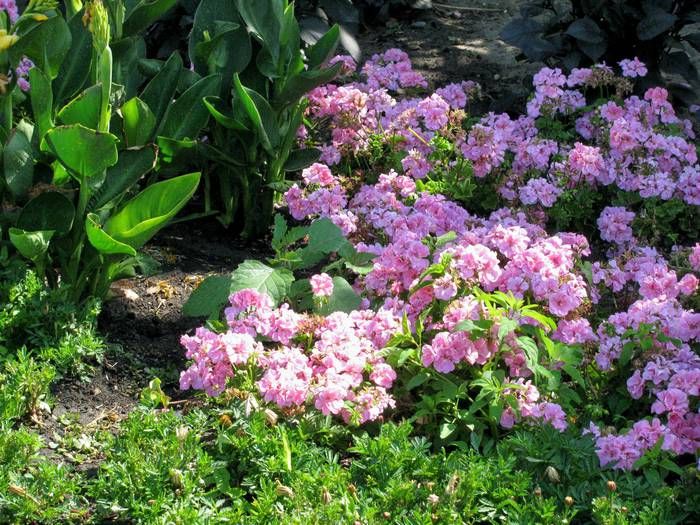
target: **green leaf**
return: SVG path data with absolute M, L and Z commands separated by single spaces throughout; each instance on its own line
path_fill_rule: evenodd
M 140 0 L 136 5 L 127 15 L 123 25 L 123 33 L 125 36 L 134 35 L 146 29 L 169 11 L 173 7 L 178 3 L 178 0 Z
M 634 342 L 631 341 L 624 344 L 622 350 L 620 354 L 619 361 L 620 365 L 623 366 L 627 365 L 630 361 L 633 355 L 636 345 Z
M 9 228 L 9 234 L 10 240 L 13 245 L 19 252 L 24 257 L 31 260 L 35 263 L 41 259 L 48 249 L 50 241 L 54 234 L 54 231 L 35 231 L 29 232 L 16 228 Z
M 593 44 L 599 44 L 605 41 L 606 37 L 603 31 L 594 20 L 589 17 L 583 17 L 570 24 L 566 32 L 569 35 L 582 42 Z
M 324 254 L 328 254 L 339 251 L 343 245 L 348 242 L 345 238 L 341 229 L 328 218 L 322 218 L 313 222 L 310 226 L 308 232 L 309 238 L 308 249 L 313 252 Z
M 231 287 L 231 292 L 249 288 L 265 293 L 271 297 L 276 304 L 282 301 L 284 297 L 288 295 L 292 283 L 294 279 L 293 274 L 289 271 L 285 269 L 275 269 L 255 260 L 245 260 L 233 273 Z
M 101 83 L 88 88 L 70 102 L 59 111 L 58 116 L 59 121 L 65 125 L 71 125 L 78 124 L 91 129 L 97 129 L 99 124 L 100 113 L 102 98 L 102 88 Z
M 103 183 L 93 194 L 88 204 L 88 209 L 93 210 L 99 209 L 117 199 L 134 186 L 142 177 L 155 168 L 157 157 L 157 149 L 152 145 L 143 148 L 122 151 L 116 164 L 108 169 Z
M 23 197 L 32 185 L 34 172 L 34 155 L 31 140 L 33 128 L 27 124 L 11 131 L 3 151 L 3 163 L 5 182 L 10 192 L 15 199 Z
M 308 148 L 306 149 L 295 149 L 291 151 L 284 165 L 283 169 L 288 172 L 294 172 L 299 171 L 308 167 L 319 159 L 321 154 L 320 150 L 316 148 Z
M 667 12 L 660 8 L 656 8 L 647 13 L 647 16 L 641 20 L 637 26 L 637 35 L 641 41 L 645 41 L 650 40 L 658 36 L 671 29 L 674 25 L 677 19 L 676 15 Z
M 242 85 L 238 74 L 234 74 L 234 86 L 237 99 L 242 105 L 257 132 L 263 146 L 270 154 L 274 153 L 272 145 L 277 143 L 279 139 L 277 125 L 276 121 L 269 105 L 265 99 L 258 94 Z M 269 133 L 273 133 L 275 137 L 270 137 Z M 257 95 L 254 101 L 253 94 Z
M 429 375 L 424 372 L 419 372 L 410 379 L 406 384 L 406 389 L 411 390 L 421 385 L 429 379 Z
M 45 192 L 30 200 L 23 208 L 18 218 L 17 223 L 17 228 L 27 231 L 54 231 L 58 235 L 66 235 L 71 229 L 74 221 L 75 211 L 73 204 L 69 199 L 60 193 L 56 192 Z
M 159 72 L 146 86 L 142 92 L 140 98 L 152 111 L 155 117 L 157 124 L 161 122 L 171 102 L 175 95 L 177 88 L 178 79 L 183 68 L 183 63 L 178 53 L 172 53 Z
M 499 342 L 501 342 L 511 333 L 516 330 L 518 326 L 518 322 L 512 319 L 503 317 L 505 318 L 500 318 L 497 337 Z
M 71 36 L 71 47 L 62 63 L 59 72 L 53 83 L 54 100 L 59 104 L 72 97 L 81 90 L 88 78 L 92 59 L 92 35 L 82 22 L 82 11 L 69 19 L 68 26 Z
M 239 13 L 247 25 L 249 30 L 256 37 L 263 47 L 270 55 L 274 64 L 278 63 L 280 54 L 281 28 L 284 16 L 283 9 L 283 3 L 279 1 L 269 1 L 261 2 L 258 0 L 237 0 L 237 5 Z
M 340 38 L 340 29 L 338 25 L 334 24 L 316 43 L 307 50 L 306 54 L 309 61 L 310 68 L 315 68 L 320 66 L 327 62 L 335 54 Z
M 102 229 L 98 215 L 91 213 L 86 216 L 85 226 L 88 239 L 91 245 L 99 252 L 106 255 L 115 255 L 119 254 L 135 256 L 137 251 L 132 247 L 126 244 L 120 242 L 114 239 Z
M 79 179 L 88 179 L 101 173 L 118 162 L 118 156 L 116 144 L 117 140 L 115 136 L 107 133 L 100 133 L 80 125 L 72 125 L 70 126 L 59 126 L 49 131 L 42 142 L 41 150 L 53 153 L 72 175 L 77 175 Z
M 222 308 L 226 303 L 230 294 L 232 276 L 210 276 L 203 280 L 197 288 L 192 293 L 183 307 L 183 315 L 191 317 L 202 317 L 215 318 L 219 316 Z
M 342 277 L 336 276 L 333 279 L 333 292 L 321 306 L 317 309 L 317 313 L 324 316 L 339 311 L 348 313 L 358 309 L 361 303 L 361 298 L 352 288 L 350 284 Z
M 219 74 L 226 80 L 221 93 L 226 94 L 230 92 L 231 82 L 233 73 L 244 71 L 249 64 L 252 56 L 252 47 L 250 37 L 246 29 L 233 22 L 224 22 L 217 20 L 214 24 L 214 28 L 210 31 L 208 36 L 213 35 L 210 39 L 199 42 L 195 45 L 195 57 L 193 61 L 196 71 L 202 74 Z
M 191 173 L 156 183 L 148 187 L 128 202 L 104 224 L 104 231 L 116 240 L 137 249 L 144 245 L 180 211 L 193 195 L 199 183 L 201 173 Z
M 71 31 L 62 16 L 56 15 L 37 25 L 26 34 L 21 37 L 8 51 L 12 63 L 17 63 L 25 56 L 29 58 L 52 79 L 56 78 L 63 62 L 71 46 Z
M 219 124 L 228 129 L 233 129 L 243 131 L 248 131 L 248 128 L 238 120 L 234 116 L 225 105 L 222 99 L 217 96 L 208 96 L 203 99 L 203 102 L 209 112 Z
M 156 125 L 156 117 L 150 109 L 147 104 L 136 96 L 128 101 L 122 106 L 121 111 L 123 118 L 124 131 L 127 147 L 131 148 L 145 145 L 153 135 Z
M 139 36 L 130 36 L 122 39 L 116 42 L 112 42 L 110 46 L 113 56 L 111 63 L 113 69 L 114 83 L 122 85 L 126 94 L 126 98 L 130 98 L 136 95 L 138 89 L 145 80 L 139 71 L 138 64 L 142 59 L 146 57 L 146 47 L 144 39 Z
M 168 109 L 158 134 L 171 139 L 180 140 L 187 138 L 193 139 L 198 137 L 200 131 L 206 125 L 209 118 L 209 112 L 201 99 L 207 96 L 216 95 L 219 90 L 221 79 L 219 75 L 211 75 L 198 81 L 180 96 Z
M 443 423 L 440 427 L 440 431 L 439 433 L 440 439 L 445 439 L 449 437 L 456 429 L 456 425 L 453 423 Z
M 201 0 L 195 13 L 193 25 L 188 44 L 188 52 L 190 60 L 201 73 L 206 72 L 206 63 L 202 62 L 196 51 L 197 45 L 205 41 L 205 33 L 212 39 L 216 34 L 216 22 L 230 22 L 235 23 L 240 22 L 236 5 L 234 0 Z
M 30 94 L 32 110 L 38 133 L 39 142 L 43 138 L 46 132 L 54 126 L 53 117 L 53 94 L 51 86 L 51 80 L 39 69 L 35 67 L 29 71 L 29 79 L 31 87 Z

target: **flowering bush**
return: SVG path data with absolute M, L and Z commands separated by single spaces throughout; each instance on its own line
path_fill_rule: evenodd
M 700 315 L 693 310 L 697 295 L 700 245 L 666 252 L 644 244 L 658 239 L 673 218 L 678 240 L 696 237 L 698 227 L 683 229 L 697 214 L 698 163 L 691 125 L 676 116 L 663 88 L 649 89 L 643 99 L 628 95 L 632 78 L 644 75 L 644 65 L 634 60 L 621 62 L 623 78 L 605 64 L 565 73 L 546 67 L 534 77 L 535 92 L 523 117 L 490 114 L 478 119 L 468 115 L 469 100 L 478 95 L 478 86 L 469 82 L 449 85 L 428 95 L 415 95 L 426 85 L 403 52 L 394 49 L 373 57 L 355 77 L 351 58 L 337 58 L 348 75 L 347 84 L 322 86 L 311 93 L 306 126 L 299 130 L 300 142 L 321 145 L 322 155 L 284 195 L 289 212 L 295 220 L 331 221 L 338 229 L 331 249 L 302 267 L 279 255 L 276 260 L 290 270 L 311 269 L 313 274 L 303 287 L 290 284 L 275 300 L 248 289 L 232 294 L 223 332 L 203 330 L 182 339 L 193 364 L 182 376 L 181 385 L 221 393 L 231 377 L 289 413 L 309 404 L 354 424 L 377 419 L 390 407 L 402 415 L 410 404 L 413 419 L 444 440 L 470 439 L 475 447 L 497 437 L 497 424 L 507 429 L 519 423 L 548 424 L 561 431 L 574 423 L 590 423 L 601 464 L 631 470 L 655 447 L 676 455 L 698 453 L 698 401 Z M 358 306 L 348 311 L 308 311 L 336 293 L 334 283 L 342 274 L 359 298 Z M 595 422 L 619 425 L 626 417 L 631 430 L 618 433 Z M 361 267 L 347 261 L 347 249 L 367 257 Z M 298 252 L 301 260 L 315 242 L 312 237 Z M 301 287 L 313 296 L 313 303 L 299 299 Z M 582 417 L 566 416 L 570 408 L 585 409 Z M 609 259 L 585 260 L 607 250 Z M 290 241 L 305 244 L 302 229 Z M 604 97 L 591 100 L 593 90 Z

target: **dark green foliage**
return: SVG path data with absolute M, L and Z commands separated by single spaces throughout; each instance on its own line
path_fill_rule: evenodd
M 506 42 L 519 48 L 527 59 L 560 65 L 568 69 L 603 61 L 610 65 L 635 56 L 647 64 L 650 75 L 645 79 L 646 85 L 672 82 L 671 76 L 679 76 L 683 82 L 670 85 L 674 94 L 687 104 L 697 101 L 700 78 L 684 46 L 700 50 L 700 35 L 696 24 L 700 19 L 700 9 L 694 0 L 627 0 L 619 1 L 597 0 L 536 0 L 526 2 L 521 8 L 520 15 L 503 28 L 501 36 Z

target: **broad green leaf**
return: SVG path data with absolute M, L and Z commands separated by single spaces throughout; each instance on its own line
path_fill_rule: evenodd
M 209 118 L 209 112 L 202 101 L 204 97 L 218 94 L 221 78 L 217 75 L 211 75 L 198 81 L 178 98 L 168 109 L 158 135 L 177 140 L 188 138 L 192 139 L 197 138 L 202 128 L 206 125 Z
M 73 223 L 75 214 L 75 210 L 71 201 L 61 193 L 55 192 L 45 192 L 30 200 L 23 208 L 18 218 L 17 223 L 17 228 L 27 231 L 47 231 L 52 230 L 58 235 L 65 235 L 71 230 Z
M 54 127 L 53 116 L 53 94 L 51 86 L 51 81 L 44 72 L 34 66 L 29 73 L 29 79 L 31 87 L 30 94 L 32 110 L 38 133 L 39 142 L 48 130 Z
M 39 261 L 44 255 L 48 249 L 50 241 L 54 234 L 54 231 L 35 231 L 29 232 L 16 228 L 9 228 L 9 236 L 11 242 L 22 256 L 35 262 Z
M 206 40 L 205 33 L 211 38 L 216 35 L 216 22 L 232 22 L 237 23 L 241 21 L 236 7 L 235 0 L 201 0 L 196 10 L 192 29 L 189 40 L 188 54 L 192 63 L 198 68 L 202 68 L 204 64 L 200 62 L 195 49 L 198 44 Z M 200 73 L 206 72 L 206 69 L 201 69 Z
M 605 34 L 595 21 L 588 17 L 583 17 L 570 24 L 566 32 L 569 35 L 582 42 L 593 44 L 599 44 L 605 41 L 606 37 Z
M 100 223 L 99 218 L 96 214 L 91 213 L 86 216 L 85 225 L 88 239 L 91 245 L 99 252 L 106 255 L 118 254 L 136 256 L 136 251 L 133 247 L 115 240 L 104 231 Z
M 126 99 L 136 96 L 139 87 L 141 86 L 145 79 L 139 71 L 138 66 L 139 61 L 146 57 L 146 47 L 144 39 L 139 36 L 130 36 L 110 44 L 111 51 L 113 55 L 112 65 L 113 73 L 113 82 L 124 87 Z
M 127 147 L 131 148 L 145 145 L 152 136 L 155 130 L 156 122 L 155 116 L 146 103 L 136 97 L 128 101 L 122 106 L 121 111 L 123 118 L 124 131 Z
M 317 309 L 317 313 L 324 315 L 339 311 L 349 313 L 354 310 L 358 309 L 361 303 L 361 298 L 352 288 L 350 284 L 342 277 L 336 276 L 333 279 L 333 292 L 326 302 Z
M 283 3 L 279 1 L 237 0 L 237 4 L 239 13 L 247 25 L 249 30 L 258 40 L 271 56 L 275 64 L 278 63 L 280 52 L 281 32 L 284 14 L 283 11 Z
M 53 82 L 53 89 L 55 101 L 60 104 L 72 97 L 81 90 L 88 78 L 92 57 L 92 35 L 82 22 L 83 11 L 69 19 L 68 27 L 72 37 L 70 49 L 62 63 L 58 74 Z
M 117 162 L 118 158 L 116 143 L 116 137 L 107 133 L 100 133 L 80 125 L 73 125 L 69 126 L 59 126 L 49 131 L 44 138 L 41 145 L 42 151 L 52 152 L 73 176 L 77 175 L 79 179 L 88 179 L 99 174 Z
M 125 150 L 120 153 L 118 162 L 107 170 L 105 181 L 93 194 L 88 204 L 88 209 L 96 210 L 119 198 L 136 184 L 142 177 L 155 168 L 157 157 L 157 151 L 153 144 L 140 149 Z
M 322 218 L 313 222 L 309 228 L 309 240 L 308 247 L 310 251 L 326 254 L 338 252 L 347 241 L 344 236 L 342 230 L 328 218 Z
M 283 169 L 288 172 L 295 172 L 306 168 L 318 160 L 321 154 L 320 150 L 316 148 L 309 148 L 305 149 L 296 149 L 291 151 L 284 165 Z
M 641 20 L 637 26 L 637 35 L 641 41 L 650 40 L 658 36 L 671 29 L 674 25 L 678 17 L 671 13 L 667 12 L 659 8 L 651 10 L 644 19 Z
M 161 122 L 169 106 L 175 95 L 177 87 L 177 82 L 183 67 L 182 59 L 178 53 L 173 53 L 168 59 L 159 72 L 146 86 L 141 94 L 140 98 L 152 111 L 155 117 L 157 124 Z
M 87 128 L 94 129 L 98 129 L 102 97 L 102 88 L 101 83 L 88 88 L 62 108 L 58 114 L 59 121 L 64 125 L 68 125 L 79 124 Z
M 8 51 L 12 62 L 17 63 L 25 56 L 31 59 L 37 67 L 41 69 L 52 79 L 56 78 L 63 62 L 71 46 L 71 31 L 62 16 L 56 15 L 37 25 L 26 34 L 21 37 Z
M 308 58 L 310 68 L 316 68 L 326 63 L 335 54 L 340 38 L 340 29 L 338 25 L 334 24 L 316 43 L 307 50 L 306 54 Z
M 125 36 L 134 35 L 146 29 L 164 15 L 179 2 L 177 0 L 140 0 L 135 7 L 127 15 L 123 25 L 123 32 Z
M 250 37 L 246 29 L 233 22 L 224 22 L 217 20 L 214 24 L 214 29 L 209 31 L 211 38 L 197 43 L 195 47 L 195 56 L 194 60 L 195 70 L 201 74 L 220 74 L 225 81 L 221 93 L 229 94 L 233 72 L 243 72 L 249 64 L 252 56 L 252 47 Z
M 21 126 L 11 131 L 3 151 L 3 163 L 5 182 L 10 192 L 15 199 L 23 197 L 32 185 L 34 173 L 34 155 L 31 140 L 33 132 L 32 126 L 28 124 L 25 126 Z
M 104 224 L 104 231 L 116 240 L 137 249 L 144 245 L 180 211 L 193 195 L 199 183 L 201 173 L 191 173 L 156 183 L 148 187 L 128 202 Z
M 272 268 L 256 260 L 246 260 L 233 272 L 231 286 L 231 292 L 237 291 L 249 288 L 265 293 L 271 297 L 275 304 L 279 304 L 289 292 L 291 285 L 294 280 L 293 274 L 289 270 Z
M 183 307 L 183 314 L 190 317 L 201 317 L 216 318 L 220 313 L 222 308 L 227 302 L 230 292 L 232 276 L 210 276 L 203 280 L 197 288 L 192 293 Z

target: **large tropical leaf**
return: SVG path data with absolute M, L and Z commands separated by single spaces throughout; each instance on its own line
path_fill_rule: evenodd
M 80 179 L 88 179 L 101 173 L 109 167 L 114 165 L 118 161 L 117 138 L 109 133 L 101 133 L 78 124 L 67 126 L 59 126 L 49 131 L 42 142 L 41 150 L 53 153 L 57 158 L 71 174 L 76 176 Z
M 129 245 L 136 249 L 141 247 L 172 219 L 189 200 L 194 193 L 199 183 L 201 173 L 192 173 L 156 183 L 150 186 L 126 203 L 120 211 L 107 220 L 103 230 L 115 240 Z

